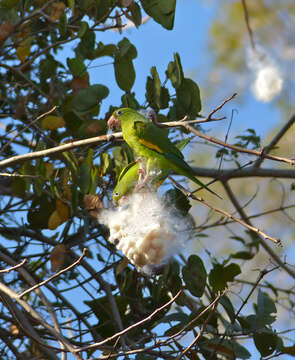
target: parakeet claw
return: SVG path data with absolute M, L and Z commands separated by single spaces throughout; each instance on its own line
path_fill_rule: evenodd
M 138 176 L 139 174 L 138 179 L 138 184 L 144 183 L 143 182 L 146 177 L 146 171 L 145 169 L 141 158 L 137 158 L 136 161 L 137 162 L 139 163 Z

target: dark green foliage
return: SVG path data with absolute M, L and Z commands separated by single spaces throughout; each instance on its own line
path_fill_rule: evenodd
M 188 260 L 186 265 L 183 267 L 182 271 L 183 279 L 187 287 L 191 294 L 197 297 L 201 297 L 204 292 L 206 283 L 207 275 L 204 265 L 201 259 L 196 255 L 191 255 Z
M 137 57 L 137 51 L 135 47 L 131 44 L 127 38 L 123 38 L 118 44 L 118 50 L 115 56 L 114 67 L 116 80 L 119 87 L 126 92 L 130 92 L 135 80 L 135 71 L 134 66 L 132 60 Z
M 209 277 L 209 282 L 212 287 L 214 291 L 220 291 L 224 289 L 228 286 L 228 282 L 232 282 L 236 276 L 240 274 L 241 272 L 240 266 L 234 263 L 230 264 L 226 266 L 221 264 L 214 264 L 213 268 L 210 272 Z
M 161 85 L 161 83 L 156 67 L 152 67 L 150 71 L 150 72 L 152 76 L 147 78 L 146 89 L 146 98 L 151 108 L 152 108 L 157 111 L 161 109 L 164 109 L 168 107 L 169 101 L 170 99 L 168 89 Z
M 141 0 L 141 3 L 146 13 L 150 15 L 153 19 L 159 23 L 165 28 L 169 30 L 173 30 L 175 12 L 176 0 L 151 0 L 153 1 L 145 0 Z
M 83 113 L 89 111 L 96 106 L 105 98 L 108 96 L 109 92 L 108 88 L 103 85 L 97 84 L 89 87 L 85 89 L 80 90 L 78 94 L 74 97 L 73 101 L 72 106 L 75 111 Z

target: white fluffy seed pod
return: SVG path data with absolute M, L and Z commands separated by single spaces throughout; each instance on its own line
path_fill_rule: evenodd
M 148 266 L 158 265 L 165 262 L 182 248 L 190 236 L 190 232 L 182 231 L 188 227 L 187 219 L 181 216 L 176 214 L 175 209 L 171 209 L 162 203 L 156 193 L 144 192 L 135 193 L 129 197 L 123 207 L 120 207 L 116 210 L 105 210 L 98 220 L 109 227 L 110 233 L 109 241 L 113 243 L 129 260 L 135 266 L 144 270 Z

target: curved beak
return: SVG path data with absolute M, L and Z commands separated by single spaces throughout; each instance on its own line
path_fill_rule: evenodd
M 118 119 L 113 115 L 108 119 L 107 123 L 108 127 L 113 131 L 118 127 L 120 126 L 120 122 L 119 119 Z

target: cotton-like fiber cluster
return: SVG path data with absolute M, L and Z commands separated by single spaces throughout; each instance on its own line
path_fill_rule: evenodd
M 248 64 L 249 68 L 253 71 L 254 77 L 254 81 L 252 85 L 252 91 L 256 99 L 263 102 L 269 102 L 273 100 L 282 91 L 283 85 L 283 79 L 280 68 L 273 58 L 260 46 L 256 50 L 250 49 L 248 52 Z
M 154 192 L 137 192 L 128 197 L 124 205 L 117 208 L 117 210 L 106 210 L 99 216 L 99 222 L 103 223 L 109 227 L 110 233 L 109 241 L 115 245 L 129 260 L 133 264 L 137 267 L 145 271 L 145 267 L 156 266 L 165 262 L 182 248 L 184 244 L 190 237 L 191 233 L 188 228 L 192 224 L 171 206 L 162 202 Z

